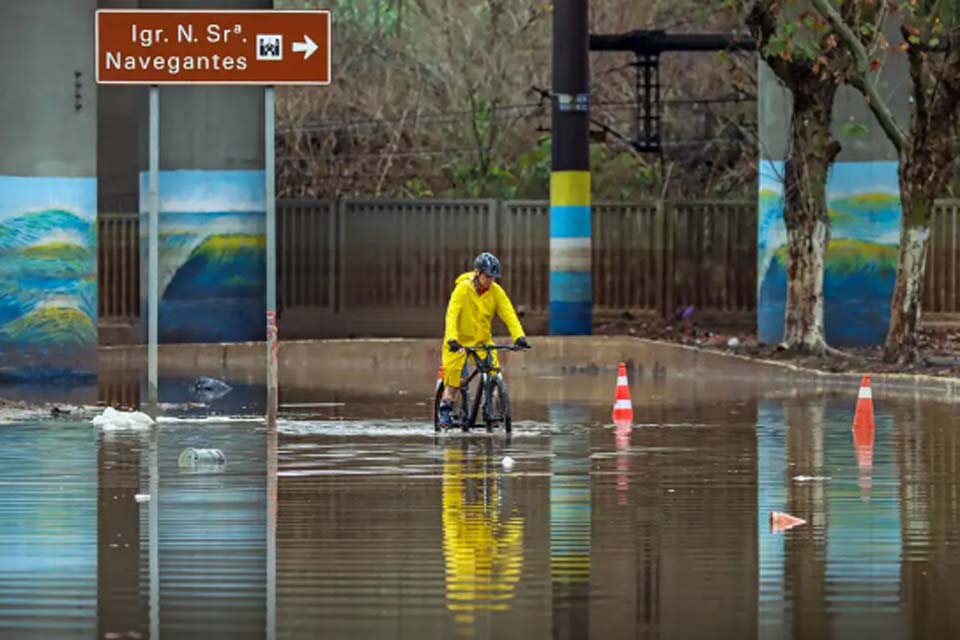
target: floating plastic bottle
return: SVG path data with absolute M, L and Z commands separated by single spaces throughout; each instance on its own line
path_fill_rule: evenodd
M 208 448 L 209 449 L 191 448 L 186 448 L 181 453 L 179 459 L 179 465 L 182 467 L 221 465 L 225 464 L 226 460 L 223 452 L 218 449 Z

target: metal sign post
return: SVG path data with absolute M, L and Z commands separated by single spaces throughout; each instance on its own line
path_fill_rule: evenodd
M 151 414 L 155 417 L 158 398 L 158 263 L 159 191 L 159 87 L 151 86 L 149 90 L 149 174 L 148 221 L 148 403 Z
M 278 407 L 278 342 L 276 282 L 276 219 L 275 186 L 275 100 L 273 86 L 267 86 L 264 91 L 265 137 L 266 213 L 266 307 L 267 329 L 267 418 L 270 425 L 275 425 Z

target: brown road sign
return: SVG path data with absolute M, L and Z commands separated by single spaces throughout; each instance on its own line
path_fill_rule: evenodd
M 331 23 L 329 11 L 155 10 L 97 10 L 96 15 L 96 81 L 102 84 L 239 84 L 262 85 L 297 84 L 329 84 L 331 73 Z

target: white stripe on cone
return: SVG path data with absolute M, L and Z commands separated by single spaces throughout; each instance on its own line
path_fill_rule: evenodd
M 631 401 L 627 399 L 621 399 L 615 401 L 614 409 L 628 409 L 632 408 Z
M 617 379 L 617 386 L 628 386 L 628 382 L 626 377 L 624 376 L 619 376 Z
M 872 399 L 872 392 L 870 387 L 865 386 L 861 386 L 858 394 L 858 398 L 862 399 L 864 398 L 868 398 Z

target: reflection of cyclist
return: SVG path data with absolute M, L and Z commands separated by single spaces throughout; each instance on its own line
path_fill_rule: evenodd
M 444 342 L 448 349 L 443 349 L 442 363 L 444 370 L 444 394 L 439 408 L 440 422 L 443 427 L 452 427 L 452 406 L 466 363 L 466 354 L 461 351 L 462 346 L 474 346 L 492 343 L 491 327 L 494 313 L 505 323 L 516 346 L 523 348 L 529 347 L 524 332 L 513 306 L 505 291 L 494 281 L 501 276 L 500 261 L 493 255 L 484 251 L 474 260 L 474 272 L 466 272 L 458 277 L 450 297 L 446 314 Z M 494 366 L 499 366 L 495 350 L 492 354 Z
M 469 447 L 444 449 L 442 493 L 443 544 L 446 567 L 447 608 L 456 614 L 458 623 L 473 624 L 475 612 L 507 610 L 521 576 L 523 565 L 524 518 L 510 508 L 504 513 L 501 479 L 493 466 L 489 452 L 471 456 Z

